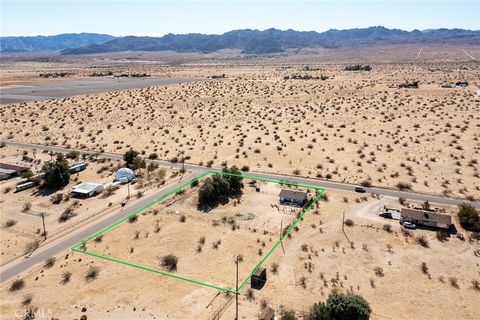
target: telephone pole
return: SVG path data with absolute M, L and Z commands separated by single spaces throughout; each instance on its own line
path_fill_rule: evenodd
M 47 239 L 47 235 L 46 230 L 44 218 L 44 212 L 41 213 L 43 228 L 44 231 L 43 232 L 45 241 Z

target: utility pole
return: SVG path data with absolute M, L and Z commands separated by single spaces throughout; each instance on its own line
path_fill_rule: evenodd
M 41 213 L 43 227 L 44 233 L 43 231 L 44 237 L 45 241 L 47 239 L 47 235 L 46 230 L 44 218 L 44 212 Z
M 127 182 L 128 197 L 129 200 L 130 198 L 130 189 L 129 188 L 130 182 Z
M 235 320 L 239 320 L 238 311 L 238 294 L 239 296 L 238 289 L 238 268 L 239 258 L 237 254 L 236 259 L 236 292 L 236 315 Z
M 345 217 L 345 211 L 343 211 L 342 226 L 342 230 L 344 233 L 344 229 Z

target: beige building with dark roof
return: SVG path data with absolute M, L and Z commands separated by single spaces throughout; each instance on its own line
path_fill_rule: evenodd
M 419 225 L 438 228 L 449 229 L 452 224 L 452 218 L 450 215 L 433 212 L 422 210 L 413 209 L 407 208 L 401 208 L 401 221 L 407 221 Z

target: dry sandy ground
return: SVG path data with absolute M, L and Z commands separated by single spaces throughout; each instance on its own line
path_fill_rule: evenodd
M 3 123 L 0 138 L 29 142 L 53 144 L 122 153 L 131 147 L 147 154 L 157 153 L 160 158 L 174 160 L 183 152 L 188 162 L 219 165 L 223 161 L 256 170 L 323 178 L 354 183 L 370 181 L 372 185 L 395 188 L 400 183 L 416 191 L 465 198 L 477 198 L 480 191 L 479 156 L 480 98 L 478 94 L 479 65 L 475 63 L 437 62 L 373 64 L 372 72 L 350 72 L 344 70 L 345 64 L 315 64 L 308 66 L 315 71 L 306 71 L 302 65 L 184 65 L 173 69 L 180 76 L 208 76 L 225 74 L 227 79 L 75 97 L 49 101 L 0 106 L 0 115 L 7 120 Z M 284 76 L 298 75 L 329 76 L 328 80 L 284 80 Z M 444 82 L 452 83 L 466 79 L 470 85 L 465 89 L 439 87 Z M 397 89 L 400 82 L 420 80 L 420 89 Z
M 259 314 L 261 302 L 265 299 L 277 312 L 283 308 L 295 310 L 299 315 L 307 310 L 312 303 L 325 299 L 331 291 L 352 291 L 366 297 L 373 310 L 372 319 L 473 319 L 480 317 L 478 303 L 479 293 L 472 288 L 471 280 L 479 278 L 479 257 L 474 254 L 479 244 L 452 238 L 445 242 L 438 242 L 433 232 L 414 230 L 414 237 L 404 237 L 396 221 L 379 219 L 378 214 L 383 206 L 400 206 L 395 199 L 366 197 L 360 198 L 348 193 L 328 192 L 327 201 L 321 201 L 317 212 L 313 211 L 306 215 L 299 228 L 284 244 L 285 253 L 279 248 L 268 261 L 268 280 L 262 291 L 254 291 L 254 299 L 247 299 L 248 285 L 242 292 L 240 299 L 240 314 L 242 319 L 253 319 Z M 26 286 L 17 292 L 9 292 L 9 282 L 0 289 L 1 300 L 0 309 L 3 319 L 13 319 L 16 310 L 35 308 L 53 318 L 79 318 L 84 314 L 91 319 L 207 319 L 230 298 L 212 289 L 77 253 L 69 252 L 58 257 L 53 267 L 41 267 L 23 277 Z M 139 259 L 160 269 L 157 257 L 173 251 L 179 258 L 178 273 L 209 275 L 211 282 L 222 281 L 227 285 L 232 283 L 233 254 L 240 252 L 247 254 L 240 268 L 243 274 L 252 260 L 259 260 L 257 239 L 263 236 L 248 229 L 248 221 L 236 219 L 240 229 L 234 231 L 221 223 L 222 217 L 240 212 L 263 213 L 251 221 L 261 224 L 277 214 L 276 221 L 266 225 L 274 230 L 280 216 L 286 216 L 270 206 L 274 199 L 275 189 L 268 185 L 266 192 L 257 193 L 247 189 L 238 206 L 232 201 L 207 213 L 195 211 L 194 207 L 196 192 L 191 191 L 177 197 L 175 202 L 158 206 L 158 214 L 149 213 L 140 216 L 137 222 L 125 224 L 105 235 L 100 243 L 86 245 L 90 251 L 103 250 L 110 254 Z M 345 229 L 352 247 L 341 230 L 342 211 L 355 222 L 355 226 Z M 422 234 L 428 238 L 429 248 L 422 247 L 415 242 L 415 237 Z M 201 253 L 195 252 L 199 235 L 206 235 L 206 242 Z M 86 275 L 90 267 L 97 267 L 99 272 L 96 279 L 86 280 Z M 210 247 L 210 241 L 221 237 L 222 243 L 217 250 Z M 234 304 L 226 310 L 225 319 L 234 317 Z M 71 271 L 71 281 L 62 284 L 62 275 Z M 386 222 L 391 224 L 393 232 L 386 232 L 382 227 Z M 428 275 L 421 271 L 422 261 L 428 265 Z M 214 228 L 206 224 L 219 219 L 220 225 Z M 160 231 L 154 233 L 155 219 L 159 219 Z M 279 264 L 278 272 L 274 274 L 271 269 L 274 262 Z M 21 303 L 29 296 L 33 299 L 27 306 Z M 187 218 L 183 224 L 177 219 L 183 213 Z M 139 239 L 134 240 L 135 229 L 141 231 Z M 375 275 L 375 267 L 381 267 L 382 275 Z M 458 287 L 450 285 L 450 279 L 455 277 Z M 456 209 L 444 207 L 450 214 Z M 52 300 L 52 292 L 61 292 Z M 214 297 L 213 306 L 206 308 Z M 210 262 L 215 256 L 219 262 Z M 134 246 L 133 254 L 128 250 Z
M 45 212 L 45 224 L 49 239 L 55 237 L 59 234 L 70 231 L 86 220 L 101 216 L 113 210 L 119 210 L 121 202 L 127 198 L 127 186 L 124 185 L 107 197 L 103 194 L 87 199 L 78 199 L 67 196 L 71 189 L 76 185 L 82 182 L 91 182 L 105 184 L 114 181 L 114 171 L 123 165 L 120 161 L 100 160 L 86 162 L 88 166 L 86 170 L 72 175 L 70 183 L 61 190 L 54 192 L 37 188 L 28 189 L 20 192 L 15 192 L 15 185 L 22 179 L 16 178 L 0 182 L 0 211 L 1 265 L 8 263 L 13 259 L 30 251 L 38 241 L 43 240 L 42 234 L 43 230 L 42 220 L 39 214 Z M 163 184 L 172 182 L 178 172 L 173 170 L 157 169 L 150 172 L 144 170 L 138 173 L 143 176 L 137 184 L 131 186 L 131 196 L 134 200 L 140 191 L 144 196 L 150 194 Z M 36 173 L 40 172 L 42 165 L 51 158 L 48 154 L 40 153 L 33 154 L 32 150 L 10 147 L 0 148 L 0 161 L 10 163 L 22 163 L 22 157 L 32 158 L 33 162 L 23 161 L 26 165 L 31 165 L 32 172 Z M 68 208 L 73 208 L 74 216 L 66 222 L 59 222 L 58 218 Z M 58 204 L 52 204 L 51 196 L 56 193 L 61 193 L 65 198 Z M 14 225 L 10 227 L 5 226 L 8 220 L 16 221 Z M 26 203 L 30 203 L 30 209 L 25 212 L 24 207 Z M 71 165 L 83 161 L 79 160 L 70 160 Z

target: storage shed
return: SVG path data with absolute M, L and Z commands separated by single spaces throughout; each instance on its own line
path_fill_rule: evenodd
M 82 183 L 78 185 L 74 186 L 73 190 L 70 192 L 76 196 L 83 198 L 87 198 L 95 195 L 102 192 L 103 190 L 103 185 L 101 184 L 94 183 L 90 183 L 86 182 L 88 183 Z
M 260 289 L 264 286 L 267 280 L 266 272 L 266 268 L 261 267 L 252 275 L 251 280 L 251 288 L 259 290 Z

